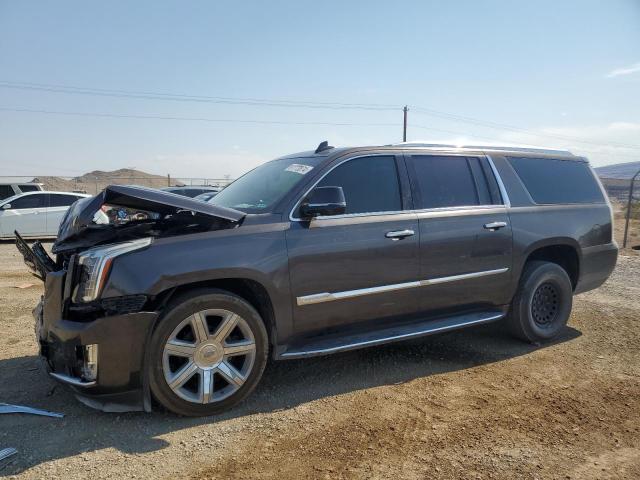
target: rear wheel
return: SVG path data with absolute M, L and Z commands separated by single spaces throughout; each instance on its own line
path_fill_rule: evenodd
M 152 336 L 149 372 L 151 390 L 154 396 L 164 407 L 178 414 L 189 416 L 203 416 L 219 413 L 228 409 L 246 397 L 255 387 L 259 381 L 266 363 L 268 352 L 268 338 L 263 321 L 254 308 L 242 298 L 223 291 L 200 290 L 177 300 L 163 318 Z
M 523 271 L 518 289 L 512 303 L 507 319 L 507 323 L 512 334 L 520 339 L 534 343 L 550 340 L 557 336 L 565 327 L 571 312 L 573 292 L 572 285 L 567 273 L 563 268 L 554 263 L 542 261 L 527 262 Z

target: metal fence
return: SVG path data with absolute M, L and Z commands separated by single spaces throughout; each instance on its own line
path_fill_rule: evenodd
M 140 176 L 116 176 L 102 175 L 96 176 L 84 175 L 80 177 L 60 176 L 0 176 L 0 183 L 24 183 L 35 182 L 43 184 L 45 190 L 58 191 L 68 191 L 81 193 L 96 194 L 102 190 L 108 185 L 137 185 L 155 188 L 160 188 L 176 186 L 206 186 L 223 187 L 231 183 L 232 179 L 228 177 L 223 178 L 201 177 L 177 177 L 169 174 L 165 177 L 156 175 Z
M 638 212 L 640 212 L 640 202 L 636 201 L 634 197 L 634 188 L 636 179 L 640 176 L 640 171 L 639 169 L 631 179 L 629 185 L 628 200 L 625 218 L 625 225 L 623 241 L 623 248 L 627 247 L 628 236 L 629 232 L 630 224 L 632 217 L 638 218 Z

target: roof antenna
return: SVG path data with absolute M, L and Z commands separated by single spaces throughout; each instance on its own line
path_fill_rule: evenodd
M 329 145 L 327 140 L 321 142 L 315 151 L 316 154 L 322 152 L 326 150 L 333 149 L 334 147 Z

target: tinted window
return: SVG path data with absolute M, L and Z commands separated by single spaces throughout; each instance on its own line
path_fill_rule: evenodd
M 75 202 L 79 197 L 71 195 L 55 194 L 50 194 L 50 202 L 49 206 L 54 207 L 69 206 Z
M 19 185 L 19 187 L 22 192 L 27 192 L 36 191 L 40 190 L 38 186 L 36 185 L 30 184 L 32 185 L 26 184 L 23 184 Z
M 0 185 L 0 199 L 4 199 L 13 196 L 14 194 L 13 188 L 9 185 Z
M 45 203 L 46 195 L 44 194 L 41 195 L 38 194 L 34 195 L 28 195 L 17 199 L 11 202 L 11 208 L 14 209 L 43 208 L 46 206 Z
M 346 214 L 392 211 L 398 211 L 402 210 L 401 196 L 395 160 L 393 156 L 375 156 L 373 157 L 365 157 L 347 161 L 334 169 L 324 177 L 318 186 L 339 186 L 343 188 L 347 206 Z
M 412 156 L 409 161 L 412 170 L 413 186 L 416 191 L 416 208 L 420 209 L 478 205 L 493 203 L 488 188 L 486 178 L 483 174 L 482 169 L 477 158 L 438 156 Z M 471 169 L 477 171 L 478 177 L 475 179 Z
M 297 185 L 304 180 L 306 175 L 313 171 L 315 166 L 321 161 L 322 157 L 287 157 L 265 163 L 237 179 L 226 187 L 210 201 L 215 204 L 241 210 L 250 213 L 262 213 L 272 211 L 279 201 Z
M 176 193 L 179 193 L 183 195 L 188 197 L 192 197 L 192 198 L 204 192 L 202 191 L 204 190 L 195 188 L 191 188 L 189 189 L 185 189 L 178 192 Z
M 602 193 L 587 163 L 579 161 L 552 159 L 546 159 L 515 157 L 509 157 L 510 162 L 535 202 L 539 204 L 586 203 L 603 202 Z

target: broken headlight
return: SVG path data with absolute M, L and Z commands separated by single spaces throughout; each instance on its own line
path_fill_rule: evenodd
M 117 257 L 123 254 L 146 247 L 151 244 L 152 240 L 150 237 L 116 244 L 102 246 L 89 249 L 79 254 L 77 262 L 79 266 L 79 279 L 73 295 L 73 302 L 89 302 L 97 299 L 109 273 L 113 260 Z

